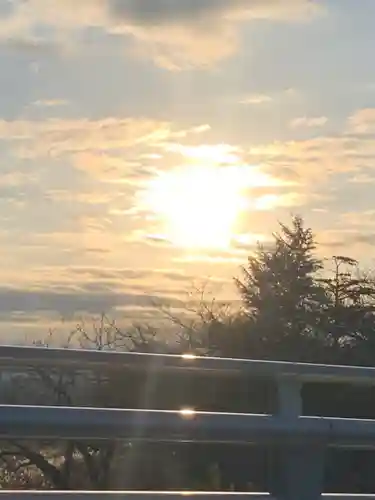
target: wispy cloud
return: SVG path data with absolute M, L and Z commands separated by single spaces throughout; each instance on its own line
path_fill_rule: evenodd
M 368 252 L 368 247 L 373 247 L 375 244 L 375 231 L 367 231 L 352 229 L 341 229 L 334 231 L 327 231 L 319 234 L 318 242 L 324 247 L 328 247 L 330 251 L 334 251 L 339 248 L 341 249 L 345 248 L 350 249 L 352 255 L 358 255 L 358 249 L 364 251 Z
M 192 133 L 199 133 L 205 131 L 205 127 L 198 126 L 191 129 L 178 129 L 171 123 L 147 119 L 119 118 L 108 117 L 98 120 L 77 119 L 73 120 L 53 119 L 40 120 L 36 121 L 30 120 L 20 120 L 8 121 L 0 120 L 0 139 L 9 141 L 18 147 L 18 153 L 25 158 L 56 157 L 67 154 L 94 152 L 98 154 L 132 147 L 132 148 L 146 145 L 151 147 L 170 140 L 183 138 Z
M 100 285 L 92 287 L 88 286 L 84 287 L 80 292 L 74 289 L 70 290 L 60 291 L 46 288 L 38 290 L 25 290 L 13 288 L 0 287 L 0 313 L 21 312 L 25 313 L 40 312 L 44 311 L 58 313 L 63 316 L 71 316 L 78 313 L 84 313 L 98 314 L 98 311 L 107 311 L 109 314 L 114 308 L 128 305 L 135 306 L 151 306 L 155 303 L 168 305 L 173 304 L 180 305 L 179 301 L 171 297 L 165 297 L 150 295 L 139 293 L 122 293 L 119 291 L 111 291 L 106 289 L 104 281 Z
M 47 107 L 45 108 L 53 107 L 57 107 L 64 106 L 68 104 L 68 101 L 63 99 L 44 99 L 42 100 L 38 100 L 33 102 L 32 105 L 38 107 Z
M 303 116 L 305 117 L 300 117 L 293 119 L 290 123 L 291 128 L 317 128 L 322 127 L 327 124 L 328 120 L 328 118 L 324 116 L 314 117 L 309 117 Z
M 240 104 L 247 105 L 258 105 L 262 104 L 271 103 L 274 99 L 270 96 L 265 94 L 252 94 L 240 100 Z
M 107 118 L 99 120 L 73 120 L 51 119 L 43 121 L 16 120 L 12 121 L 0 121 L 0 138 L 19 143 L 24 145 L 24 152 L 27 157 L 58 156 L 65 153 L 73 153 L 89 151 L 107 151 L 124 148 L 142 143 L 155 143 L 173 136 L 170 124 L 152 120 Z

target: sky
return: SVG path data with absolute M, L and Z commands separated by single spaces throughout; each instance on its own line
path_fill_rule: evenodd
M 373 59 L 375 0 L 63 0 L 0 0 L 0 237 L 1 243 L 0 340 L 9 343 L 43 336 L 49 328 L 103 313 L 126 323 L 154 321 L 156 303 L 182 310 L 190 291 L 207 283 L 219 298 L 236 299 L 232 281 L 258 241 L 267 242 L 278 221 L 288 222 L 291 212 L 302 215 L 315 232 L 321 256 L 340 254 L 356 257 L 367 266 L 374 265 L 375 221 L 375 68 Z

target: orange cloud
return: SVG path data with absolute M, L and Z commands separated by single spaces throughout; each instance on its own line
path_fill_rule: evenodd
M 375 108 L 365 108 L 360 110 L 359 110 L 349 117 L 348 121 L 350 130 L 351 130 L 357 133 L 375 133 Z
M 0 119 L 0 138 L 11 141 L 18 150 L 19 155 L 26 158 L 45 157 L 58 157 L 64 154 L 71 154 L 92 152 L 101 153 L 132 147 L 153 146 L 169 140 L 184 138 L 191 133 L 200 133 L 205 131 L 206 127 L 201 126 L 190 129 L 180 130 L 176 129 L 171 123 L 158 121 L 150 119 L 116 118 L 109 117 L 98 120 L 78 119 L 73 120 L 55 119 L 50 119 L 42 121 L 22 120 L 6 121 Z

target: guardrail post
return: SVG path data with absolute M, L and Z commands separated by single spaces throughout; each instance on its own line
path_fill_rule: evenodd
M 317 500 L 323 491 L 324 471 L 324 443 L 291 443 L 287 446 L 275 445 L 271 451 L 271 491 L 278 499 L 287 500 Z M 277 380 L 278 409 L 277 413 L 280 418 L 289 420 L 298 419 L 302 414 L 302 398 L 301 394 L 302 384 L 295 378 L 283 377 Z

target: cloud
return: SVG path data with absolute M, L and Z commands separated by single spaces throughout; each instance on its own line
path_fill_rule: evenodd
M 359 110 L 349 117 L 348 121 L 349 129 L 356 133 L 362 134 L 367 133 L 375 133 L 375 108 L 366 108 Z
M 87 174 L 94 179 L 105 183 L 122 185 L 122 191 L 126 190 L 126 187 L 137 186 L 143 183 L 153 175 L 154 169 L 145 159 L 128 160 L 124 154 L 116 156 L 104 153 L 96 153 L 91 151 L 75 153 L 72 159 L 75 167 L 79 170 Z M 111 196 L 110 191 L 107 195 Z
M 189 68 L 193 66 L 203 67 L 210 66 L 232 55 L 238 48 L 238 31 L 241 23 L 258 19 L 297 20 L 304 19 L 315 11 L 314 6 L 307 0 L 233 0 L 229 2 L 225 0 L 173 0 L 169 1 L 161 0 L 143 0 L 137 2 L 133 0 L 113 0 L 109 4 L 109 12 L 114 19 L 123 23 L 122 29 L 133 36 L 136 41 L 141 44 L 138 48 L 138 54 L 145 56 L 151 53 L 155 62 L 159 65 L 171 70 L 177 70 Z
M 235 164 L 240 162 L 241 151 L 238 147 L 226 144 L 200 144 L 196 146 L 187 146 L 177 143 L 171 143 L 169 144 L 165 144 L 165 148 L 167 152 L 175 153 L 190 161 L 205 162 L 217 164 Z
M 314 8 L 313 2 L 302 0 L 234 0 L 229 1 L 225 0 L 190 0 L 186 2 L 182 0 L 108 0 L 108 7 L 110 12 L 115 18 L 133 22 L 137 24 L 146 25 L 173 24 L 190 23 L 195 24 L 201 20 L 214 19 L 261 18 L 291 18 L 300 17 L 312 12 Z
M 49 157 L 58 157 L 64 154 L 70 154 L 88 152 L 106 152 L 144 145 L 151 146 L 170 139 L 183 137 L 196 130 L 174 130 L 173 125 L 167 122 L 161 122 L 150 119 L 114 118 L 110 117 L 98 120 L 76 119 L 69 120 L 57 119 L 50 119 L 41 121 L 25 120 L 18 120 L 10 121 L 0 120 L 0 139 L 10 141 L 19 147 L 18 151 L 24 158 Z
M 264 94 L 252 94 L 239 101 L 241 102 L 240 103 L 240 104 L 249 105 L 253 105 L 264 104 L 269 103 L 273 101 L 273 99 L 271 96 Z
M 316 4 L 308 0 L 124 0 L 65 0 L 59 7 L 59 15 L 56 17 L 56 9 L 49 0 L 30 0 L 26 2 L 19 2 L 11 14 L 0 19 L 0 31 L 4 38 L 21 38 L 33 40 L 38 32 L 38 26 L 45 25 L 55 28 L 54 34 L 48 33 L 52 41 L 72 40 L 72 32 L 79 32 L 90 27 L 100 28 L 106 32 L 130 38 L 136 43 L 135 52 L 144 57 L 151 57 L 159 65 L 169 69 L 182 69 L 191 67 L 212 65 L 234 53 L 238 46 L 238 30 L 243 22 L 260 19 L 287 20 L 304 20 L 312 16 L 319 10 Z
M 41 99 L 43 100 L 38 100 L 33 102 L 32 105 L 38 107 L 47 107 L 45 108 L 53 107 L 57 107 L 64 106 L 68 104 L 68 101 L 63 99 Z
M 257 211 L 261 211 L 274 210 L 281 207 L 290 207 L 303 206 L 306 199 L 303 194 L 299 193 L 289 192 L 285 194 L 267 194 L 259 197 L 254 203 L 254 207 Z
M 109 242 L 97 235 L 87 234 L 87 228 L 93 226 L 85 218 L 100 217 L 119 224 L 125 218 L 128 231 L 132 231 L 136 213 L 131 213 L 140 189 L 162 169 L 167 170 L 176 163 L 165 150 L 166 144 L 175 143 L 206 132 L 209 128 L 205 125 L 182 129 L 169 123 L 150 119 L 106 118 L 99 120 L 71 119 L 24 120 L 0 121 L 0 137 L 11 159 L 11 166 L 0 165 L 0 204 L 5 200 L 22 203 L 22 213 L 14 210 L 8 214 L 9 206 L 1 207 L 7 210 L 7 228 L 14 221 L 18 228 L 18 221 L 28 221 L 33 213 L 37 220 L 38 231 L 51 230 L 52 219 L 56 230 L 65 233 L 71 231 L 72 221 L 69 228 L 61 221 L 73 220 L 73 230 L 81 236 L 85 234 L 90 248 L 109 250 Z M 78 240 L 72 235 L 64 237 L 60 243 L 54 242 L 65 247 L 68 240 L 76 249 Z M 156 159 L 153 154 L 154 150 L 160 152 Z M 41 214 L 48 213 L 48 217 Z
M 328 118 L 324 116 L 320 116 L 318 117 L 299 117 L 292 120 L 290 124 L 291 128 L 311 128 L 322 127 L 327 124 L 328 120 Z
M 157 303 L 168 305 L 181 306 L 180 301 L 195 279 L 194 274 L 190 274 L 184 270 L 177 267 L 152 268 L 142 267 L 116 267 L 88 265 L 65 266 L 61 264 L 54 266 L 45 265 L 31 268 L 21 276 L 15 268 L 7 268 L 2 274 L 2 279 L 12 283 L 12 286 L 0 286 L 0 314 L 19 313 L 35 314 L 48 312 L 61 315 L 71 315 L 77 313 L 99 314 L 104 311 L 109 312 L 117 308 L 132 307 L 153 307 Z
M 32 269 L 30 274 L 25 273 L 22 280 L 19 274 L 9 269 L 3 273 L 3 278 L 13 282 L 13 286 L 0 286 L 0 337 L 9 340 L 9 330 L 12 335 L 12 342 L 21 339 L 30 341 L 45 335 L 52 328 L 63 342 L 82 317 L 90 330 L 92 319 L 105 312 L 110 319 L 114 319 L 120 328 L 130 327 L 134 322 L 162 324 L 164 329 L 170 327 L 160 307 L 183 311 L 186 306 L 186 298 L 195 278 L 176 268 L 153 269 L 149 268 L 117 268 L 86 266 L 62 266 L 46 267 Z
M 82 292 L 78 292 L 73 289 L 64 291 L 50 290 L 48 288 L 39 290 L 30 290 L 6 287 L 0 287 L 0 313 L 20 312 L 24 313 L 51 312 L 58 313 L 64 316 L 69 316 L 79 313 L 99 314 L 102 312 L 109 312 L 117 307 L 126 306 L 151 306 L 154 304 L 163 304 L 167 305 L 174 304 L 180 304 L 176 299 L 155 295 L 129 293 L 106 290 L 105 283 L 101 283 L 91 287 L 87 285 L 83 288 Z
M 311 191 L 311 181 L 323 184 L 332 176 L 339 174 L 348 173 L 354 174 L 361 173 L 366 170 L 370 175 L 374 166 L 375 154 L 375 136 L 370 134 L 354 134 L 344 131 L 340 134 L 315 137 L 311 139 L 282 141 L 260 144 L 250 147 L 247 152 L 246 161 L 251 164 L 258 164 L 270 174 L 279 178 L 307 185 Z
M 325 257 L 327 253 L 348 255 L 359 260 L 363 266 L 373 266 L 374 261 L 375 233 L 375 212 L 369 199 L 369 203 L 366 203 L 366 197 L 362 195 L 361 202 L 357 198 L 350 204 L 351 210 L 347 211 L 348 207 L 346 202 L 342 211 L 336 209 L 335 216 L 333 220 L 329 218 L 329 213 L 325 214 L 323 220 L 323 229 L 317 232 L 318 249 Z M 338 192 L 338 198 L 336 201 L 340 202 L 340 196 L 344 196 Z M 365 200 L 364 204 L 360 203 Z
M 88 289 L 93 290 L 93 288 L 110 290 L 119 293 L 125 289 L 133 291 L 147 292 L 147 284 L 152 284 L 166 289 L 172 283 L 178 283 L 180 288 L 194 279 L 194 275 L 189 275 L 185 270 L 174 267 L 153 268 L 149 267 L 129 267 L 101 266 L 93 265 L 67 265 L 45 266 L 33 268 L 22 278 L 16 275 L 16 269 L 8 269 L 3 272 L 4 278 L 13 282 L 17 288 L 21 282 L 33 290 L 47 288 L 51 291 L 67 291 L 82 292 Z
M 332 249 L 346 249 L 350 248 L 350 251 L 353 252 L 353 247 L 359 247 L 368 246 L 375 247 L 375 231 L 371 232 L 364 232 L 357 230 L 352 230 L 341 230 L 327 231 L 320 234 L 318 238 L 319 244 L 325 247 Z
M 375 233 L 375 209 L 368 209 L 370 210 L 354 211 L 350 211 L 342 213 L 339 218 L 338 221 L 341 227 L 346 229 L 351 228 L 357 229 L 360 228 L 367 232 L 372 229 L 373 229 Z

